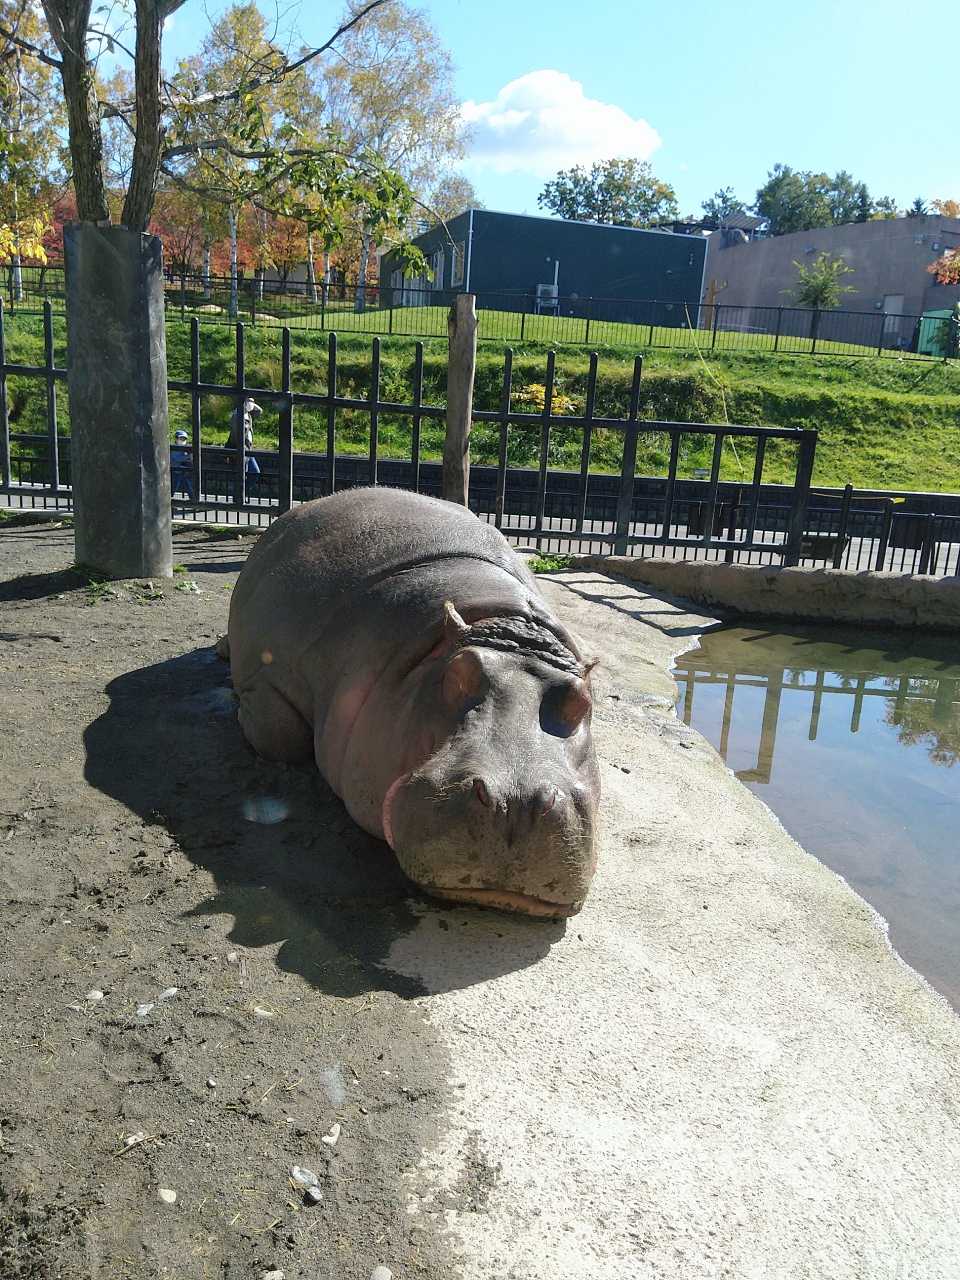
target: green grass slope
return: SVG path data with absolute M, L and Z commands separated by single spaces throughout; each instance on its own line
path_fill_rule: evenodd
M 960 365 L 895 357 L 784 356 L 770 353 L 653 348 L 644 350 L 641 414 L 645 419 L 817 428 L 819 434 L 814 484 L 960 492 Z M 628 412 L 635 350 L 610 345 L 600 351 L 596 413 L 622 419 Z M 325 392 L 328 335 L 295 329 L 291 337 L 293 390 Z M 260 325 L 246 329 L 247 385 L 280 388 L 281 340 L 278 329 Z M 412 393 L 414 339 L 397 337 L 382 339 L 381 399 L 408 403 Z M 546 348 L 529 343 L 514 350 L 513 409 L 536 415 L 545 378 Z M 338 391 L 343 396 L 369 397 L 371 340 L 367 335 L 345 334 L 339 338 Z M 45 432 L 45 392 L 41 381 L 10 376 L 6 394 L 13 432 Z M 229 325 L 204 325 L 201 329 L 201 372 L 206 381 L 228 385 L 235 377 L 235 336 Z M 564 347 L 558 351 L 555 409 L 574 415 L 583 411 L 589 364 L 587 352 Z M 502 396 L 503 347 L 482 342 L 478 359 L 475 399 L 477 408 L 497 410 Z M 39 318 L 19 317 L 7 323 L 7 360 L 42 364 L 42 331 Z M 424 343 L 424 402 L 443 404 L 446 372 L 446 343 L 432 338 Z M 326 449 L 326 419 L 324 411 L 299 406 L 295 415 L 295 446 L 300 449 Z M 530 423 L 510 428 L 508 456 L 511 465 L 536 465 L 541 431 L 532 416 Z M 382 456 L 410 456 L 410 425 L 408 417 L 382 415 L 379 445 Z M 365 452 L 369 444 L 367 414 L 345 411 L 338 414 L 337 450 Z M 204 442 L 223 443 L 233 402 L 229 397 L 206 397 L 203 404 Z M 189 327 L 175 321 L 168 324 L 169 377 L 189 377 Z M 551 465 L 578 467 L 582 442 L 580 429 L 559 427 L 551 435 Z M 645 474 L 662 474 L 668 459 L 668 438 L 655 431 L 642 437 L 638 469 Z M 597 470 L 615 470 L 619 464 L 620 433 L 598 430 L 594 435 L 590 465 Z M 752 478 L 752 445 L 726 445 L 721 470 L 726 479 Z M 789 482 L 795 465 L 792 446 L 770 445 L 763 478 Z M 696 433 L 686 441 L 680 461 L 682 475 L 710 463 L 711 437 Z M 479 424 L 474 431 L 473 458 L 480 462 L 497 460 L 497 431 Z M 256 443 L 262 447 L 276 446 L 277 414 L 268 406 L 256 425 Z M 422 456 L 440 457 L 443 423 L 423 423 Z M 171 395 L 171 429 L 189 426 L 189 396 Z M 68 430 L 65 388 L 58 387 L 59 428 Z M 55 322 L 58 365 L 64 362 L 63 320 Z

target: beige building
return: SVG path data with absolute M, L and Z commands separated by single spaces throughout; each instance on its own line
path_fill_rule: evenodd
M 809 266 L 824 252 L 834 257 L 841 256 L 853 272 L 842 281 L 857 291 L 841 295 L 838 310 L 910 316 L 949 309 L 960 299 L 960 285 L 938 286 L 926 269 L 947 250 L 960 246 L 960 219 L 932 215 L 912 218 L 887 219 L 820 228 L 781 236 L 735 242 L 721 231 L 710 234 L 705 275 L 704 301 L 715 301 L 723 306 L 776 307 L 797 305 L 788 291 L 796 287 L 798 272 L 796 262 Z

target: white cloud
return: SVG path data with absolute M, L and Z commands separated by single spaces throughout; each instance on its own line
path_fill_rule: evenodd
M 616 105 L 585 97 L 583 85 L 557 70 L 541 70 L 528 73 L 503 87 L 493 102 L 464 102 L 461 115 L 474 134 L 469 160 L 478 167 L 489 167 L 500 173 L 523 170 L 544 178 L 571 166 L 616 157 L 647 159 L 661 144 L 661 137 L 644 119 L 635 119 Z

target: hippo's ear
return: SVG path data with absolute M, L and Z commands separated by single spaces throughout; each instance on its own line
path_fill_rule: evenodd
M 444 607 L 444 627 L 446 639 L 454 642 L 461 638 L 469 629 L 467 625 L 451 601 L 446 601 Z
M 442 694 L 444 702 L 450 711 L 459 710 L 464 704 L 476 702 L 484 690 L 486 683 L 486 677 L 481 659 L 474 649 L 466 648 L 456 653 L 447 663 L 442 679 Z

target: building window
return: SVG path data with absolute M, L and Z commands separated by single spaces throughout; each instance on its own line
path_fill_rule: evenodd
M 437 290 L 444 288 L 444 280 L 445 258 L 444 251 L 441 249 L 434 251 L 430 257 L 430 265 L 433 272 L 433 279 L 432 284 L 434 289 Z
M 462 242 L 453 246 L 453 254 L 451 268 L 451 285 L 455 287 L 462 285 L 464 278 L 464 270 L 465 244 Z

